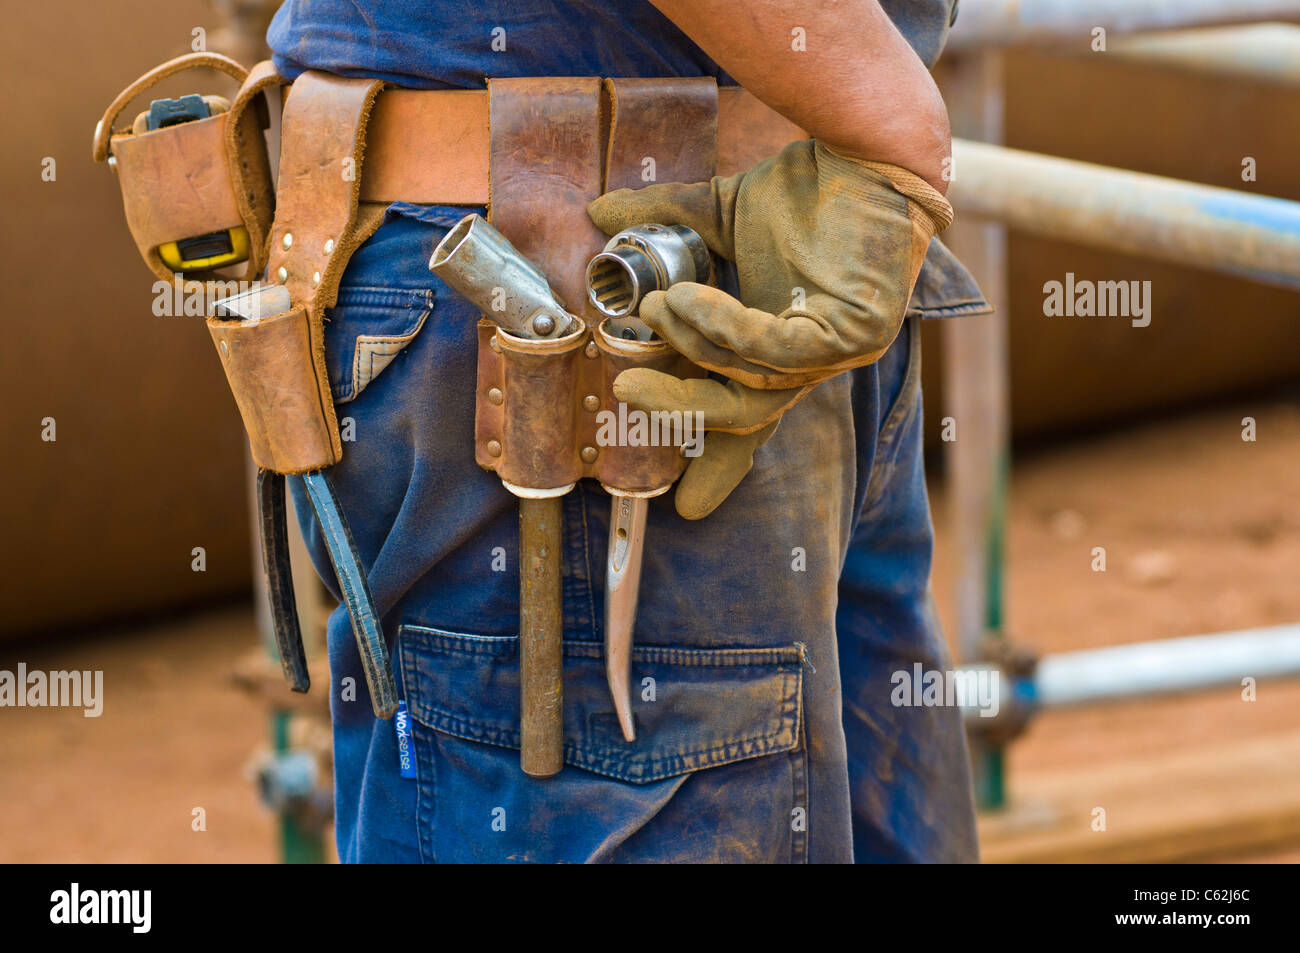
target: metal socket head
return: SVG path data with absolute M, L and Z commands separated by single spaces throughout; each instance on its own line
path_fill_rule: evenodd
M 603 251 L 589 262 L 586 273 L 586 283 L 589 300 L 600 313 L 612 319 L 628 318 L 636 313 L 644 296 L 655 290 L 664 290 L 679 282 L 702 282 L 708 279 L 711 264 L 707 244 L 694 230 L 682 225 L 643 224 L 625 230 L 613 236 Z
M 477 307 L 504 331 L 519 337 L 531 339 L 553 339 L 563 337 L 582 323 L 567 311 L 551 289 L 544 274 L 479 214 L 471 214 L 460 220 L 435 248 L 429 263 L 430 270 Z

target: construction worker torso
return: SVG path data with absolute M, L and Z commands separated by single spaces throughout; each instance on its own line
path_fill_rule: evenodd
M 471 3 L 448 0 L 407 4 L 390 0 L 359 5 L 348 0 L 288 0 L 278 11 L 267 35 L 279 74 L 291 79 L 304 69 L 319 69 L 349 76 L 374 76 L 411 88 L 483 88 L 485 76 L 713 76 L 726 84 L 726 73 L 646 0 L 544 0 L 493 0 Z M 884 0 L 880 3 L 928 67 L 937 60 L 955 13 L 956 0 Z
M 477 310 L 428 271 L 432 249 L 472 207 L 394 202 L 380 228 L 353 254 L 323 328 L 330 389 L 349 440 L 330 477 L 348 517 L 391 648 L 398 690 L 410 715 L 416 778 L 401 776 L 394 724 L 374 717 L 346 612 L 335 612 L 329 626 L 339 854 L 348 861 L 971 860 L 975 851 L 965 747 L 955 710 L 890 705 L 891 672 L 949 668 L 928 595 L 931 533 L 921 457 L 919 314 L 959 314 L 972 301 L 969 281 L 947 258 L 922 279 L 912 317 L 880 361 L 827 380 L 791 410 L 727 502 L 704 520 L 682 520 L 666 496 L 651 501 L 632 666 L 635 710 L 647 729 L 627 744 L 609 707 L 600 648 L 610 498 L 596 481 L 584 479 L 562 499 L 565 769 L 546 781 L 527 777 L 519 767 L 517 657 L 519 544 L 516 500 L 474 460 Z M 278 71 L 288 79 L 307 68 L 419 88 L 483 88 L 485 76 L 709 76 L 731 82 L 691 41 L 646 2 L 356 3 L 289 0 L 268 32 Z M 950 0 L 897 0 L 882 3 L 927 63 L 936 58 L 951 19 Z M 318 525 L 302 520 L 321 576 L 333 578 Z M 298 513 L 311 512 L 297 488 Z

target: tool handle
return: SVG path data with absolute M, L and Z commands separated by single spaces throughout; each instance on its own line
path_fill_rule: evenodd
M 294 692 L 308 692 L 310 681 L 304 645 L 300 628 L 290 562 L 284 476 L 265 469 L 258 469 L 256 486 L 263 569 L 276 642 L 285 679 Z
M 324 471 L 315 471 L 295 476 L 301 482 L 314 509 L 341 594 L 349 616 L 376 717 L 390 719 L 398 709 L 397 690 L 387 651 L 385 637 L 355 542 L 331 484 Z
M 520 587 L 521 767 L 526 774 L 535 777 L 548 777 L 558 773 L 563 765 L 561 568 L 560 560 L 562 507 L 560 497 L 545 499 L 520 498 Z

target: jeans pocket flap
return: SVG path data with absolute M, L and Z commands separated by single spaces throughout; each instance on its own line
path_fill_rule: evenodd
M 801 736 L 802 666 L 798 647 L 702 649 L 637 645 L 632 652 L 633 708 L 638 738 L 630 744 L 623 739 L 606 684 L 602 647 L 596 642 L 566 641 L 564 645 L 564 763 L 631 783 L 649 783 L 696 770 L 795 749 Z M 403 625 L 399 637 L 402 679 L 410 716 L 427 727 L 458 737 L 515 749 L 520 746 L 518 637 L 467 635 L 416 625 Z

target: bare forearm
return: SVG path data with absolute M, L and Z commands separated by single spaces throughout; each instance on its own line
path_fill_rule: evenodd
M 924 65 L 875 0 L 654 0 L 650 1 L 731 75 L 757 97 L 836 151 L 859 158 L 893 163 L 916 173 L 944 193 L 943 162 L 950 152 L 950 134 L 946 110 L 939 93 Z

